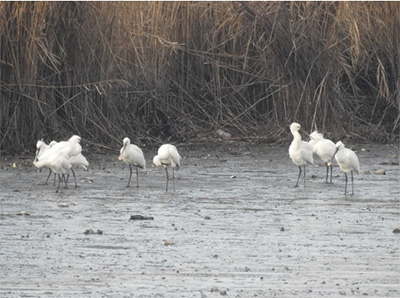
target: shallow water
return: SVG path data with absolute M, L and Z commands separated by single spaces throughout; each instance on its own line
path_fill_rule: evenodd
M 218 297 L 225 294 L 229 297 L 318 296 L 400 296 L 400 234 L 393 233 L 393 229 L 400 228 L 400 190 L 399 147 L 368 144 L 354 146 L 361 163 L 361 174 L 355 176 L 355 196 L 344 196 L 344 176 L 336 166 L 332 185 L 325 183 L 325 165 L 317 158 L 307 171 L 307 187 L 294 188 L 299 170 L 288 157 L 287 147 L 236 143 L 225 143 L 206 146 L 177 145 L 183 158 L 181 170 L 177 172 L 176 191 L 165 192 L 165 171 L 161 168 L 148 168 L 139 172 L 140 188 L 135 187 L 135 172 L 129 189 L 125 187 L 129 176 L 129 167 L 116 160 L 119 154 L 88 156 L 91 171 L 76 170 L 79 188 L 74 190 L 72 179 L 68 188 L 57 194 L 53 185 L 39 185 L 46 180 L 48 171 L 38 172 L 30 161 L 8 157 L 2 159 L 0 174 L 1 197 L 0 202 L 0 297 L 48 296 L 55 297 Z M 131 215 L 150 216 L 155 220 L 130 220 Z M 147 163 L 151 164 L 152 152 L 145 152 Z M 386 175 L 374 174 L 377 169 L 385 170 Z

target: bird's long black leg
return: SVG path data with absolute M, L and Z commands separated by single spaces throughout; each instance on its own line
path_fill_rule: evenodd
M 71 170 L 74 177 L 75 184 L 75 188 L 79 187 L 77 185 L 77 184 L 75 172 L 74 171 L 72 167 Z
M 304 165 L 304 187 L 306 187 L 306 165 Z
M 136 165 L 136 176 L 137 180 L 136 178 L 137 182 L 137 187 L 139 187 L 139 183 L 138 172 L 138 168 Z
M 70 174 L 67 174 L 65 178 L 64 174 L 63 173 L 64 181 L 65 185 L 64 188 L 67 188 L 67 182 L 68 184 Z
M 132 167 L 129 163 L 130 170 L 130 174 L 127 186 L 125 187 L 129 187 L 130 185 L 131 178 L 132 174 Z
M 345 173 L 345 196 L 347 193 L 347 188 L 348 178 L 347 173 Z
M 60 174 L 58 174 L 59 181 L 58 182 L 58 186 L 56 190 L 56 192 L 57 194 L 60 188 L 60 184 L 62 179 Z
M 351 171 L 351 175 L 352 187 L 352 195 L 354 195 L 354 191 L 353 178 L 353 171 Z
M 172 180 L 173 178 L 173 188 L 175 192 L 175 179 L 174 172 L 174 168 L 172 168 L 173 176 Z
M 168 192 L 168 183 L 169 181 L 168 168 L 166 167 L 165 166 L 167 179 L 166 186 L 166 192 Z
M 327 162 L 326 164 L 326 183 L 328 183 L 329 170 L 329 166 Z
M 49 184 L 48 183 L 48 181 L 51 175 L 52 171 L 53 170 L 49 169 L 49 174 L 46 180 L 45 185 Z
M 332 172 L 333 168 L 332 167 L 332 163 L 330 166 L 330 182 L 332 185 Z
M 301 171 L 301 166 L 299 166 L 299 173 L 297 181 L 295 187 L 296 187 L 300 186 L 298 185 L 300 177 L 301 177 L 302 169 Z
M 66 174 L 62 174 L 62 178 L 63 178 L 62 180 L 64 184 L 64 188 L 67 189 L 68 189 L 67 182 L 68 184 L 69 178 L 69 174 L 65 175 Z

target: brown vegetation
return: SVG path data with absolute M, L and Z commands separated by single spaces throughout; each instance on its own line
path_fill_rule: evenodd
M 238 136 L 267 138 L 273 141 L 287 138 L 289 123 L 298 120 L 307 131 L 317 128 L 333 138 L 357 138 L 361 140 L 393 140 L 399 131 L 400 123 L 400 28 L 400 4 L 396 2 L 4 2 L 0 3 L 0 117 L 0 151 L 32 149 L 37 139 L 64 139 L 78 133 L 87 143 L 105 148 L 120 146 L 124 136 L 129 136 L 135 143 L 154 142 L 158 139 L 181 141 L 215 134 L 216 129 L 223 128 Z

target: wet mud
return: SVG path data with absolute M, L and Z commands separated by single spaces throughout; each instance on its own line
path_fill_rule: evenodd
M 0 174 L 1 197 L 0 202 L 0 297 L 290 297 L 349 296 L 400 297 L 400 234 L 393 232 L 400 227 L 400 192 L 399 147 L 390 145 L 363 144 L 352 146 L 359 156 L 362 174 L 355 176 L 355 196 L 344 195 L 344 176 L 334 163 L 333 184 L 325 184 L 325 165 L 317 158 L 307 170 L 307 186 L 294 188 L 299 170 L 290 160 L 286 146 L 271 146 L 231 142 L 206 146 L 184 144 L 177 146 L 183 158 L 181 170 L 176 173 L 176 191 L 165 192 L 165 172 L 163 168 L 151 168 L 151 161 L 156 150 L 145 152 L 148 168 L 139 172 L 140 187 L 126 187 L 130 167 L 117 160 L 119 154 L 95 155 L 85 154 L 90 162 L 89 171 L 76 170 L 79 188 L 75 189 L 71 179 L 68 188 L 57 194 L 53 185 L 41 185 L 46 179 L 48 172 L 35 169 L 31 160 L 11 157 L 2 158 Z

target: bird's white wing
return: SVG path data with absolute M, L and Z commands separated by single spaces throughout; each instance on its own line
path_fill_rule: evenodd
M 180 161 L 181 157 L 177 150 L 178 149 L 174 146 L 172 145 L 169 147 L 171 159 L 178 169 L 180 166 Z

